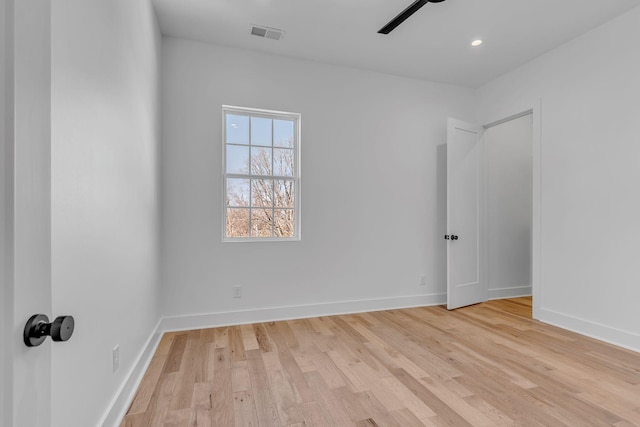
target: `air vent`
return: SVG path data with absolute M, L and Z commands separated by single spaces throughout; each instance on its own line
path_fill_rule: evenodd
M 255 36 L 276 40 L 280 40 L 284 35 L 284 31 L 278 29 L 253 25 L 252 24 L 250 33 Z

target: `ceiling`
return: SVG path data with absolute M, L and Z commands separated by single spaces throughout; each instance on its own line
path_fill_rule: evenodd
M 587 31 L 639 5 L 640 0 L 451 0 L 426 5 L 388 35 L 381 35 L 376 32 L 414 0 L 154 0 L 162 33 L 166 35 L 297 58 L 476 88 Z M 250 35 L 250 25 L 259 25 L 285 30 L 285 36 L 278 41 Z M 481 46 L 473 48 L 470 44 L 476 37 L 485 40 Z

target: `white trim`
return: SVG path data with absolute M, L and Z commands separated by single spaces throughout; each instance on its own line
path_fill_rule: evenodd
M 10 425 L 10 414 L 8 410 L 11 404 L 9 385 L 14 382 L 7 377 L 10 371 L 9 367 L 10 353 L 13 349 L 10 344 L 13 340 L 7 339 L 10 335 L 8 326 L 13 317 L 8 315 L 12 310 L 13 298 L 9 298 L 8 289 L 12 284 L 6 271 L 8 256 L 11 246 L 5 234 L 6 225 L 8 225 L 8 213 L 10 209 L 10 203 L 9 198 L 5 196 L 5 174 L 8 174 L 5 153 L 8 148 L 8 133 L 5 126 L 10 116 L 7 111 L 11 108 L 6 92 L 7 88 L 7 80 L 6 71 L 9 67 L 7 51 L 8 47 L 6 25 L 8 21 L 5 0 L 0 0 L 0 21 L 2 29 L 0 31 L 0 151 L 0 341 L 3 345 L 0 349 L 0 425 Z
M 541 161 L 542 139 L 542 98 L 537 98 L 531 102 L 527 102 L 512 109 L 515 113 L 509 115 L 498 117 L 493 117 L 489 119 L 488 123 L 483 126 L 486 129 L 511 120 L 530 114 L 532 114 L 533 129 L 532 134 L 532 194 L 531 265 L 531 284 L 532 306 L 532 315 L 534 319 L 540 319 L 540 312 L 543 301 L 543 297 L 541 277 L 542 266 L 541 245 L 542 228 L 541 215 L 542 210 L 541 201 L 541 178 L 542 172 Z
M 521 297 L 530 296 L 532 295 L 532 287 L 527 285 L 523 286 L 517 286 L 500 288 L 490 289 L 488 291 L 488 296 L 489 300 L 504 299 Z
M 337 315 L 425 306 L 446 304 L 446 294 L 427 294 L 410 296 L 336 302 L 255 309 L 170 317 L 166 317 L 161 320 L 161 330 L 165 332 L 206 328 L 255 323 Z
M 12 368 L 13 339 L 10 339 L 13 325 L 13 292 L 12 267 L 12 261 L 13 241 L 11 227 L 13 204 L 12 195 L 9 189 L 13 180 L 13 162 L 7 161 L 12 151 L 9 146 L 12 142 L 8 128 L 11 124 L 11 112 L 13 108 L 13 96 L 9 92 L 10 69 L 13 61 L 10 55 L 12 50 L 10 46 L 13 23 L 9 16 L 12 12 L 10 7 L 5 0 L 0 0 L 0 48 L 2 55 L 0 59 L 0 206 L 0 340 L 1 344 L 0 349 L 0 425 L 11 426 L 13 415 L 13 404 L 12 393 L 13 383 Z
M 102 417 L 99 425 L 103 427 L 116 427 L 120 426 L 121 422 L 133 401 L 134 397 L 155 353 L 164 332 L 160 329 L 161 321 L 159 321 L 153 331 L 142 350 L 133 366 L 123 382 L 119 390 L 114 397 L 108 407 L 109 408 Z
M 612 327 L 580 318 L 564 314 L 540 307 L 539 312 L 539 321 L 546 323 L 601 341 L 605 342 L 634 351 L 640 352 L 640 334 Z
M 530 114 L 533 114 L 534 109 L 528 109 L 528 110 L 520 112 L 502 119 L 494 121 L 483 126 L 485 130 L 496 126 L 516 119 L 526 116 Z
M 541 244 L 542 236 L 542 207 L 541 186 L 542 168 L 541 164 L 542 138 L 542 100 L 540 97 L 533 107 L 533 114 L 532 118 L 533 122 L 532 159 L 532 217 L 531 246 L 532 250 L 531 254 L 532 258 L 531 271 L 532 299 L 532 315 L 534 319 L 539 319 L 539 311 L 543 304 L 542 264 Z

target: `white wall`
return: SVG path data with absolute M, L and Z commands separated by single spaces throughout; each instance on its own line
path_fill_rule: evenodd
M 76 318 L 76 332 L 68 343 L 53 345 L 52 372 L 52 426 L 81 427 L 96 425 L 134 366 L 158 320 L 157 301 L 158 289 L 157 266 L 159 215 L 159 33 L 150 1 L 111 0 L 69 0 L 52 4 L 52 209 L 53 309 L 55 315 L 70 314 Z M 120 370 L 112 374 L 112 347 L 120 344 Z
M 640 115 L 640 58 L 636 41 L 640 38 L 640 6 L 481 88 L 478 92 L 482 122 L 489 122 L 529 108 L 542 99 L 542 120 L 540 162 L 541 265 L 537 316 L 543 320 L 640 350 L 640 312 L 637 307 L 640 296 L 640 265 L 637 258 L 640 238 L 640 199 L 637 195 L 640 178 L 637 120 Z
M 317 305 L 295 312 L 285 310 L 269 316 L 310 315 L 320 312 L 428 303 L 444 299 L 446 276 L 444 231 L 445 227 L 445 166 L 446 117 L 451 116 L 473 121 L 474 101 L 473 92 L 462 88 L 174 39 L 166 37 L 163 41 L 163 82 L 162 231 L 163 316 L 172 316 L 294 306 Z M 302 240 L 298 242 L 221 243 L 222 186 L 221 155 L 221 107 L 225 104 L 302 113 Z M 317 304 L 382 299 L 369 305 L 354 304 L 321 306 Z M 244 312 L 230 320 L 240 322 L 258 319 L 254 313 Z M 232 285 L 244 286 L 243 299 L 232 299 Z M 425 274 L 427 286 L 419 286 L 419 275 Z
M 532 115 L 530 114 L 486 129 L 484 136 L 486 179 L 486 227 L 488 271 L 489 298 L 502 298 L 517 295 L 531 295 L 531 238 L 532 216 Z

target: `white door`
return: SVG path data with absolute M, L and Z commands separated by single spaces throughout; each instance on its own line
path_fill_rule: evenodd
M 50 426 L 51 392 L 51 339 L 46 340 L 41 346 L 29 348 L 24 344 L 22 332 L 26 322 L 32 314 L 45 314 L 52 319 L 51 272 L 51 230 L 50 199 L 51 195 L 50 116 L 50 2 L 13 0 L 1 0 L 2 52 L 5 96 L 1 98 L 4 127 L 1 140 L 4 162 L 2 166 L 0 183 L 3 187 L 0 219 L 3 223 L 2 273 L 0 278 L 3 287 L 2 312 L 2 341 L 0 346 L 3 356 L 0 360 L 3 365 L 0 423 L 3 427 L 33 426 L 44 427 Z
M 481 222 L 483 193 L 482 176 L 482 141 L 483 127 L 449 118 L 447 129 L 447 229 L 445 237 L 447 246 L 447 309 L 453 309 L 473 304 L 487 300 L 487 285 L 482 281 L 481 242 Z

